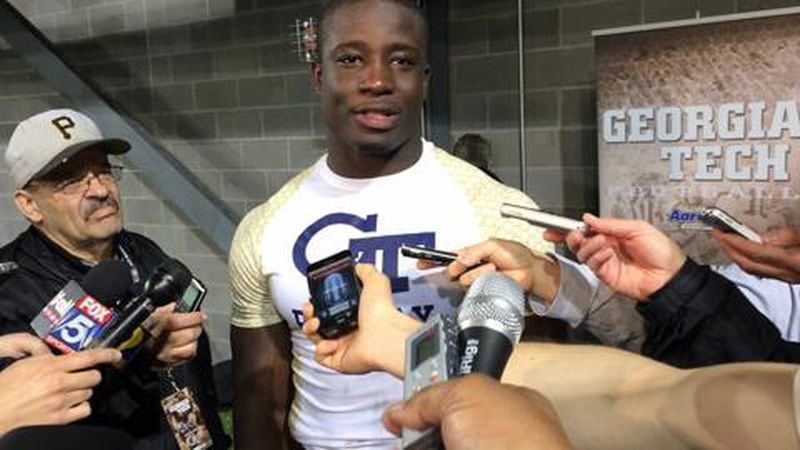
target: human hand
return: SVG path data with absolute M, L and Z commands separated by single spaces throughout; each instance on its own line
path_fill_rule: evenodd
M 52 354 L 49 347 L 39 338 L 28 333 L 16 333 L 0 336 L 0 357 L 6 357 L 18 359 L 29 356 L 48 355 Z
M 481 243 L 466 247 L 458 251 L 458 258 L 446 267 L 444 275 L 465 287 L 469 286 L 477 280 L 483 274 L 496 271 L 504 274 L 515 280 L 526 293 L 534 294 L 547 301 L 554 299 L 558 291 L 560 279 L 560 270 L 559 265 L 545 255 L 535 253 L 524 245 L 514 241 L 498 239 L 490 239 Z M 420 259 L 417 263 L 417 268 L 424 269 L 435 267 L 432 263 Z
M 644 300 L 674 277 L 687 258 L 678 245 L 649 223 L 642 221 L 610 218 L 602 219 L 588 213 L 583 215 L 583 220 L 589 228 L 590 234 L 574 231 L 566 235 L 566 243 L 580 261 L 587 265 L 603 282 L 616 291 L 636 299 Z
M 34 356 L 17 361 L 0 373 L 0 404 L 4 405 L 0 411 L 0 435 L 19 427 L 37 425 L 61 425 L 73 422 L 89 416 L 91 409 L 88 401 L 92 394 L 92 388 L 101 382 L 100 372 L 92 367 L 102 364 L 115 363 L 121 360 L 121 353 L 115 349 L 93 349 L 84 351 L 55 356 L 51 354 Z
M 780 227 L 768 231 L 762 235 L 763 244 L 750 241 L 734 233 L 725 233 L 718 230 L 713 230 L 712 235 L 718 242 L 724 252 L 745 271 L 759 276 L 779 279 L 791 283 L 800 283 L 800 227 Z
M 484 375 L 473 374 L 426 388 L 408 400 L 388 408 L 383 417 L 384 427 L 398 436 L 404 427 L 420 430 L 439 426 L 445 448 L 450 450 L 495 449 L 565 449 L 571 447 L 557 415 L 550 402 L 538 392 L 520 387 L 502 384 Z
M 358 319 L 358 328 L 348 334 L 335 339 L 327 340 L 318 334 L 320 322 L 314 315 L 313 306 L 309 303 L 303 304 L 303 314 L 304 318 L 303 331 L 316 346 L 315 359 L 319 364 L 342 373 L 361 374 L 377 370 L 386 371 L 402 379 L 404 371 L 405 339 L 422 324 L 398 311 L 393 301 L 389 279 L 372 265 L 366 264 L 356 264 L 356 272 L 362 284 L 362 290 L 359 302 Z
M 175 303 L 173 303 L 157 308 L 149 318 L 145 327 L 153 338 L 151 345 L 151 350 L 157 361 L 163 364 L 173 366 L 181 364 L 190 360 L 197 354 L 198 340 L 203 330 L 202 325 L 207 316 L 201 311 L 186 313 L 174 312 Z

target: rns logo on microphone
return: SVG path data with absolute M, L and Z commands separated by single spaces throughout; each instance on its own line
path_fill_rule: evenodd
M 468 339 L 465 345 L 464 353 L 461 360 L 459 370 L 460 370 L 460 374 L 464 375 L 472 373 L 472 368 L 475 356 L 479 350 L 478 348 L 479 342 L 477 339 Z

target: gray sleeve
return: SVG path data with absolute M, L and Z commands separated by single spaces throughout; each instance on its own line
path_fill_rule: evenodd
M 560 283 L 559 290 L 554 300 L 549 305 L 533 295 L 529 296 L 529 304 L 535 314 L 566 321 L 574 328 L 583 326 L 604 344 L 636 352 L 640 351 L 645 336 L 643 319 L 636 309 L 636 301 L 616 293 L 605 285 L 593 274 L 589 268 L 556 254 L 551 255 L 558 260 L 560 268 Z

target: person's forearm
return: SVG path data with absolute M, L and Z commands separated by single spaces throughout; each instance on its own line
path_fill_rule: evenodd
M 375 349 L 374 353 L 371 357 L 371 364 L 379 370 L 384 371 L 402 380 L 405 373 L 405 347 L 407 338 L 422 325 L 422 323 L 404 314 L 398 312 L 398 314 L 391 317 L 383 327 L 384 332 L 381 336 L 381 343 L 373 347 Z
M 533 263 L 530 268 L 530 274 L 532 282 L 527 294 L 535 295 L 548 304 L 552 303 L 558 293 L 561 281 L 560 276 L 560 267 L 558 263 L 546 255 L 535 253 Z

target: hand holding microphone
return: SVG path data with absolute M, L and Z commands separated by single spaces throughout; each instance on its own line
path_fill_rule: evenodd
M 0 436 L 15 428 L 34 425 L 61 425 L 73 422 L 89 416 L 91 411 L 88 401 L 92 394 L 92 388 L 101 381 L 100 372 L 93 368 L 99 365 L 117 363 L 121 358 L 120 352 L 114 349 L 98 349 L 55 356 L 50 354 L 29 357 L 13 363 L 0 373 L 0 404 L 4 405 L 0 411 Z
M 443 445 L 449 450 L 494 449 L 569 449 L 570 445 L 557 414 L 549 400 L 539 393 L 530 389 L 502 384 L 485 376 L 474 374 L 428 387 L 411 398 L 388 408 L 383 415 L 384 426 L 397 436 L 403 428 L 422 431 L 431 427 L 440 428 Z

